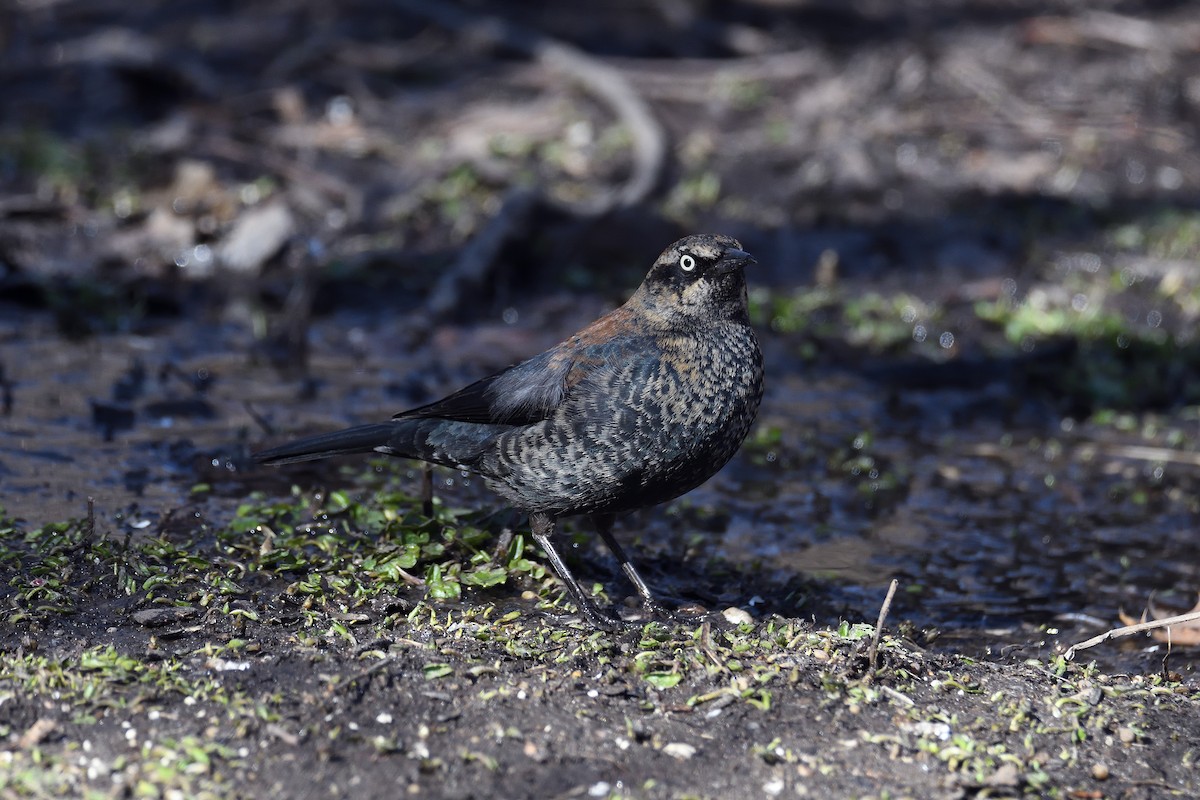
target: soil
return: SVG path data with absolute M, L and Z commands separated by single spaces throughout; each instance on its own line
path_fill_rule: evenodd
M 521 4 L 365 0 L 339 7 L 289 0 L 234 9 L 215 3 L 16 2 L 0 28 L 0 680 L 0 797 L 1121 797 L 1200 797 L 1200 628 L 1186 624 L 1064 655 L 1068 647 L 1133 617 L 1186 611 L 1200 593 L 1200 355 L 1195 334 L 1200 308 L 1200 22 L 1187 2 L 809 2 Z M 437 469 L 428 507 L 420 464 L 349 459 L 270 471 L 253 465 L 251 451 L 295 435 L 391 416 L 549 347 L 625 298 L 664 245 L 693 231 L 730 232 L 755 254 L 750 309 L 767 355 L 769 388 L 755 429 L 735 462 L 689 496 L 620 521 L 618 535 L 678 619 L 645 620 L 615 565 L 579 520 L 565 530 L 572 567 L 631 623 L 618 632 L 595 632 L 576 616 L 516 517 L 469 475 Z M 873 642 L 891 580 L 900 588 Z

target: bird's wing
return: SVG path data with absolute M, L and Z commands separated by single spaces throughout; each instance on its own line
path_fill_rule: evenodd
M 441 399 L 429 404 L 397 414 L 395 419 L 422 418 L 438 418 L 477 423 L 523 425 L 543 419 L 561 402 L 566 374 L 570 368 L 568 359 L 561 359 L 556 364 L 551 357 L 557 348 L 477 381 Z
M 640 337 L 619 336 L 604 342 L 581 341 L 577 336 L 539 355 L 477 381 L 438 401 L 394 415 L 396 419 L 437 418 L 476 423 L 522 425 L 531 424 L 548 418 L 560 405 L 573 387 L 604 364 L 628 357 L 639 348 Z
M 534 357 L 478 381 L 438 401 L 395 415 L 396 419 L 419 418 L 438 418 L 477 423 L 523 425 L 535 423 L 548 418 L 562 403 L 572 388 L 604 366 L 645 353 L 655 345 L 646 333 L 644 322 L 628 303 L 603 316 L 560 344 Z

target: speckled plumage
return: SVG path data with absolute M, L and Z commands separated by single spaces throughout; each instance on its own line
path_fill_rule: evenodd
M 686 493 L 708 479 L 734 455 L 752 425 L 763 391 L 763 358 L 747 316 L 744 266 L 753 261 L 732 237 L 700 234 L 680 240 L 661 253 L 641 286 L 624 304 L 550 350 L 471 385 L 435 403 L 399 414 L 391 421 L 313 437 L 257 454 L 263 463 L 288 463 L 343 453 L 373 451 L 465 468 L 478 473 L 498 495 L 516 508 L 530 512 L 535 534 L 581 609 L 598 625 L 610 619 L 596 611 L 551 546 L 554 519 L 585 512 L 598 518 L 598 529 L 649 606 L 654 600 L 609 532 L 610 515 L 660 503 Z

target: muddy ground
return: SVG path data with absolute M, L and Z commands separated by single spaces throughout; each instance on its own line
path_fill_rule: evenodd
M 1196 526 L 1200 503 L 1200 263 L 1200 20 L 1187 2 L 616 3 L 591 11 L 560 4 L 395 2 L 218 4 L 18 0 L 0 29 L 0 796 L 327 797 L 1190 797 L 1200 795 L 1200 630 L 1191 625 L 1106 643 L 1064 660 L 1066 648 L 1132 617 L 1188 610 L 1200 591 Z M 618 570 L 581 521 L 567 526 L 573 568 L 633 623 L 624 632 L 594 632 L 573 615 L 519 517 L 502 510 L 472 476 L 438 469 L 427 508 L 420 465 L 363 459 L 263 470 L 248 454 L 294 435 L 390 416 L 544 349 L 623 300 L 664 245 L 695 230 L 733 233 L 756 257 L 750 299 L 768 363 L 768 390 L 756 428 L 734 462 L 690 496 L 621 521 L 618 532 L 655 588 L 685 615 L 673 623 L 641 620 Z M 875 649 L 874 624 L 891 580 L 900 586 Z

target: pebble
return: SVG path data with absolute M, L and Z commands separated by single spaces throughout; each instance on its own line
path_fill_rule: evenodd
M 673 742 L 665 745 L 662 750 L 665 754 L 681 760 L 687 760 L 693 757 L 696 751 L 695 747 L 689 744 L 677 742 Z
M 990 776 L 986 779 L 985 784 L 990 787 L 1015 787 L 1021 784 L 1021 775 L 1019 770 L 1016 765 L 1011 762 L 1005 762 Z
M 736 607 L 729 607 L 722 612 L 725 619 L 731 624 L 737 625 L 744 624 L 752 624 L 753 618 L 746 610 Z

